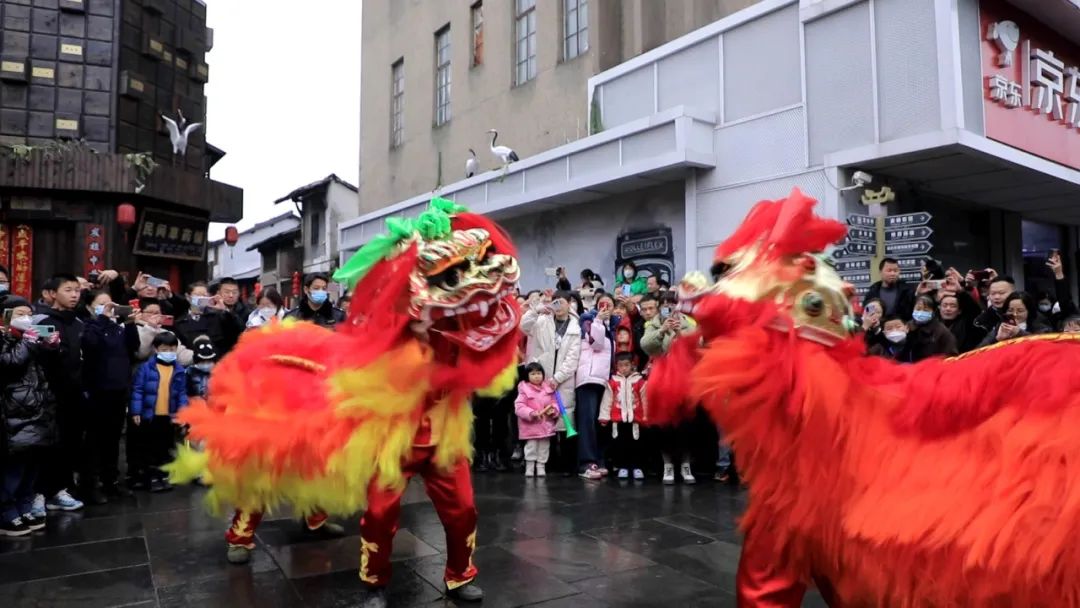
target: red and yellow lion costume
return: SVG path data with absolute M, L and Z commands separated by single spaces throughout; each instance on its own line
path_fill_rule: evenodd
M 190 425 L 190 438 L 205 447 L 199 452 L 184 448 L 169 468 L 174 480 L 187 481 L 201 475 L 210 486 L 207 499 L 213 509 L 234 506 L 254 513 L 286 506 L 301 514 L 322 513 L 348 515 L 365 509 L 369 488 L 403 489 L 407 478 L 402 469 L 420 434 L 434 450 L 433 464 L 445 473 L 471 454 L 472 415 L 468 399 L 475 393 L 502 394 L 516 379 L 517 327 L 520 315 L 514 292 L 519 273 L 513 248 L 506 234 L 492 222 L 444 199 L 434 199 L 430 209 L 413 220 L 388 220 L 389 233 L 373 238 L 334 278 L 356 286 L 347 322 L 335 332 L 307 323 L 284 321 L 245 334 L 236 348 L 218 364 L 211 377 L 208 402 L 195 402 L 180 414 L 179 422 Z
M 813 200 L 796 191 L 785 200 L 758 203 L 741 226 L 717 251 L 715 262 L 726 270 L 715 286 L 688 297 L 683 306 L 699 323 L 698 333 L 675 342 L 669 355 L 655 363 L 649 386 L 650 418 L 670 421 L 684 416 L 689 404 L 702 404 L 731 441 L 750 486 L 750 502 L 743 524 L 747 536 L 740 571 L 741 606 L 799 606 L 803 584 L 819 580 L 836 605 L 908 607 L 1055 607 L 1080 606 L 1080 485 L 1080 406 L 1080 335 L 1046 335 L 1017 340 L 955 358 L 905 365 L 866 356 L 862 338 L 854 334 L 852 291 L 819 253 L 845 236 L 844 225 L 812 215 Z

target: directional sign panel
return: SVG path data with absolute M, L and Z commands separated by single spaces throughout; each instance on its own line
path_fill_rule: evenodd
M 855 272 L 851 273 L 840 273 L 840 277 L 846 281 L 855 285 L 862 284 L 869 284 L 872 282 L 872 278 L 869 272 Z
M 933 232 L 932 228 L 926 227 L 914 227 L 912 228 L 893 228 L 885 230 L 885 238 L 886 242 L 894 242 L 924 240 L 929 239 Z
M 912 282 L 922 282 L 922 275 L 921 271 L 909 271 L 907 272 L 901 272 L 899 276 L 902 280 Z
M 875 218 L 868 215 L 854 214 L 848 214 L 847 221 L 848 225 L 853 227 L 874 228 L 875 226 Z
M 836 271 L 842 275 L 849 272 L 868 271 L 871 269 L 871 261 L 866 259 L 855 260 L 836 262 L 834 265 Z
M 856 295 L 860 297 L 865 297 L 869 292 L 869 286 L 856 286 L 855 291 Z
M 901 270 L 917 269 L 921 269 L 923 261 L 922 257 L 916 257 L 912 258 L 899 258 L 898 260 Z
M 933 245 L 927 241 L 915 241 L 913 242 L 902 242 L 886 243 L 885 250 L 886 255 L 924 255 L 932 251 Z
M 843 249 L 849 254 L 841 257 L 871 256 L 875 255 L 876 245 L 872 243 L 853 242 L 848 240 L 843 243 Z
M 899 215 L 889 216 L 885 217 L 885 228 L 902 228 L 924 226 L 929 224 L 932 218 L 930 214 L 926 212 L 917 212 L 915 213 L 903 214 Z
M 862 242 L 874 244 L 876 241 L 875 230 L 862 228 L 849 228 L 848 231 L 847 238 L 849 242 Z

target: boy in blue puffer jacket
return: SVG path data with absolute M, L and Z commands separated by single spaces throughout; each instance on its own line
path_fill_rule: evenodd
M 169 461 L 171 449 L 176 441 L 172 418 L 188 404 L 186 369 L 177 362 L 177 352 L 179 341 L 174 333 L 162 332 L 152 340 L 157 355 L 138 368 L 133 382 L 130 413 L 141 437 L 140 446 L 146 468 L 147 481 L 151 491 L 160 492 L 172 489 L 160 467 Z

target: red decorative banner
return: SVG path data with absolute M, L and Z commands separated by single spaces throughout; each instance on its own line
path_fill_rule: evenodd
M 32 301 L 33 235 L 32 227 L 25 225 L 17 225 L 14 230 L 12 251 L 11 284 L 11 293 Z
M 85 230 L 84 276 L 89 276 L 95 272 L 99 273 L 105 270 L 105 254 L 106 250 L 105 235 L 105 227 L 99 224 L 87 224 Z
M 0 224 L 0 264 L 10 272 L 10 232 L 8 226 L 5 224 Z

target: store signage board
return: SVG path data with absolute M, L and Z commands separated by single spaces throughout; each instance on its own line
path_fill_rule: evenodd
M 207 220 L 186 215 L 151 209 L 144 209 L 133 249 L 134 254 L 187 260 L 200 261 L 205 260 L 206 244 Z
M 1075 169 L 1080 169 L 1080 48 L 1004 0 L 980 0 L 980 10 L 982 79 L 985 131 L 987 137 Z

